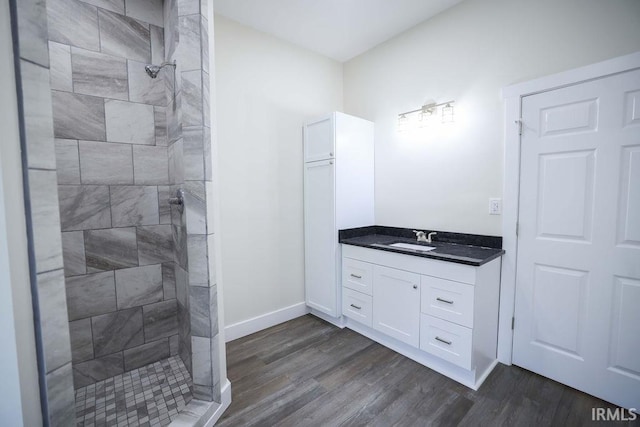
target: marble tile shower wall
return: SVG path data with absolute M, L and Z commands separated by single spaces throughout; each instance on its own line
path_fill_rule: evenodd
M 170 142 L 167 136 L 166 115 L 167 103 L 165 77 L 152 79 L 145 73 L 144 64 L 160 64 L 165 59 L 163 0 L 56 0 L 47 2 L 53 117 L 64 265 L 74 384 L 79 388 L 179 353 L 179 327 L 176 279 L 185 275 L 177 273 L 171 210 L 168 202 L 171 186 L 169 159 Z
M 175 87 L 169 85 L 168 92 L 173 94 L 167 108 L 168 141 L 175 141 L 169 151 L 170 176 L 175 175 L 176 182 L 184 181 L 186 208 L 180 227 L 187 232 L 186 239 L 180 239 L 182 246 L 177 252 L 180 266 L 188 275 L 188 287 L 177 286 L 179 317 L 188 316 L 189 321 L 180 323 L 188 326 L 189 330 L 181 330 L 181 357 L 191 372 L 193 380 L 193 395 L 198 399 L 220 402 L 219 332 L 218 328 L 217 291 L 215 276 L 213 245 L 213 200 L 209 90 L 209 48 L 207 0 L 165 0 L 165 10 L 166 60 L 177 62 Z M 174 218 L 174 226 L 178 228 L 178 218 Z
M 75 417 L 71 354 L 65 294 L 65 286 L 56 181 L 56 171 L 51 104 L 51 93 L 49 83 L 51 71 L 47 45 L 47 23 L 46 2 L 42 0 L 22 0 L 13 2 L 17 15 L 17 34 L 13 34 L 17 49 L 15 57 L 20 69 L 15 78 L 23 91 L 16 93 L 20 97 L 24 126 L 21 130 L 21 138 L 25 144 L 26 166 L 25 186 L 30 209 L 26 209 L 27 219 L 32 228 L 33 234 L 31 245 L 34 256 L 30 267 L 36 274 L 32 289 L 38 312 L 34 313 L 40 320 L 40 335 L 36 337 L 42 356 L 41 374 L 43 388 L 41 392 L 44 423 L 53 426 L 66 426 L 74 424 Z
M 182 356 L 196 374 L 194 392 L 197 398 L 220 401 L 219 342 L 211 212 L 211 153 L 208 88 L 208 45 L 206 0 L 165 0 L 163 12 L 160 0 L 12 0 L 17 9 L 17 55 L 24 126 L 20 133 L 26 145 L 28 195 L 31 211 L 27 220 L 32 224 L 35 279 L 34 287 L 42 335 L 39 343 L 43 356 L 43 410 L 50 426 L 74 425 L 74 396 L 69 328 L 74 336 L 73 366 L 93 361 L 89 377 L 80 372 L 81 381 L 91 381 L 138 364 L 154 352 L 174 352 L 176 340 Z M 164 76 L 169 105 L 160 101 L 161 85 L 134 70 L 146 62 L 161 63 L 163 57 L 183 61 L 174 80 Z M 185 218 L 163 202 L 184 179 L 192 205 Z M 65 277 L 80 290 L 74 294 L 75 309 L 67 309 Z M 63 211 L 72 214 L 61 218 L 56 176 L 65 199 Z M 129 331 L 126 337 L 95 333 L 113 328 Z M 116 311 L 90 315 L 106 307 L 116 307 Z M 164 261 L 171 244 L 175 252 L 170 260 Z M 164 337 L 175 325 L 177 316 L 178 333 Z M 132 197 L 147 202 L 133 206 L 129 203 Z M 166 239 L 166 225 L 171 226 L 171 240 Z M 105 302 L 94 299 L 94 295 L 107 295 Z M 162 283 L 162 300 L 155 302 L 160 296 L 158 282 Z M 163 38 L 167 40 L 167 52 L 162 51 Z M 118 244 L 103 246 L 100 239 Z M 99 147 L 106 148 L 104 155 L 95 151 Z M 185 108 L 184 138 L 182 104 Z M 137 248 L 133 251 L 133 229 Z M 143 271 L 150 279 L 140 280 Z M 128 321 L 138 326 L 127 329 Z M 162 30 L 163 21 L 172 23 Z M 192 227 L 187 236 L 187 221 Z M 165 161 L 168 177 L 165 183 Z

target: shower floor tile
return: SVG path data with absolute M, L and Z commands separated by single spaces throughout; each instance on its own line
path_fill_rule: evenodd
M 192 398 L 191 378 L 179 356 L 175 356 L 75 390 L 77 426 L 166 426 L 171 422 Z

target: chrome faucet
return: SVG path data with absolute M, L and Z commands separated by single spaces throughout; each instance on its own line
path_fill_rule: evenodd
M 413 231 L 416 235 L 418 243 L 419 242 L 433 243 L 432 242 L 432 236 L 437 234 L 437 232 L 432 232 L 428 233 L 428 236 L 424 231 L 420 231 L 414 230 Z
M 419 242 L 428 242 L 426 235 L 427 234 L 423 231 L 421 231 L 413 230 L 413 231 L 416 235 L 418 243 Z

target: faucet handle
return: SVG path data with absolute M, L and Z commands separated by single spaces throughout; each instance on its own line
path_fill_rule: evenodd
M 432 241 L 432 236 L 436 235 L 438 233 L 436 232 L 430 232 L 429 234 L 428 232 L 427 240 L 430 244 Z

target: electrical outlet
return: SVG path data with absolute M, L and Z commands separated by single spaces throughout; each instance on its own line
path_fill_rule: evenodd
M 501 199 L 499 198 L 490 198 L 489 201 L 489 214 L 492 215 L 501 215 L 502 210 L 502 206 Z

